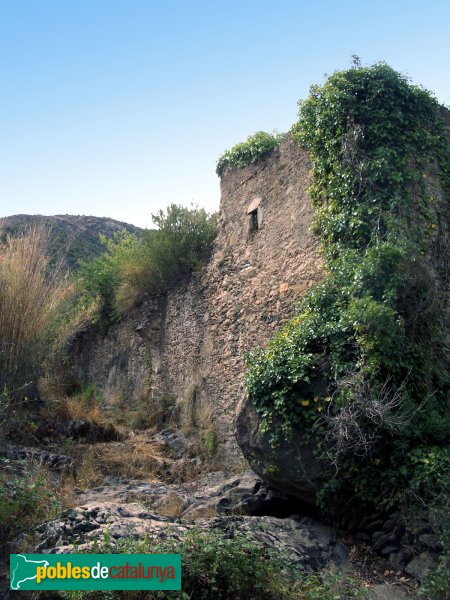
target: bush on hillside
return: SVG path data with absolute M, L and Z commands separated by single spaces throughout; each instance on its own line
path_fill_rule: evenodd
M 78 276 L 82 293 L 83 303 L 87 305 L 97 298 L 101 299 L 96 317 L 102 324 L 106 325 L 118 316 L 116 309 L 116 295 L 118 288 L 122 281 L 122 273 L 125 268 L 139 270 L 144 262 L 142 252 L 142 243 L 136 236 L 125 231 L 114 234 L 112 240 L 100 235 L 100 240 L 104 247 L 104 251 L 97 259 L 81 262 L 78 271 Z
M 102 301 L 101 317 L 105 323 L 118 318 L 133 306 L 136 300 L 146 293 L 153 294 L 161 293 L 187 279 L 191 273 L 206 265 L 211 255 L 217 231 L 215 215 L 210 215 L 203 209 L 191 209 L 174 204 L 152 216 L 154 224 L 159 228 L 145 231 L 139 239 L 130 234 L 123 233 L 110 240 L 104 239 L 105 253 L 94 261 L 82 263 L 80 270 L 80 277 L 87 299 L 99 295 Z

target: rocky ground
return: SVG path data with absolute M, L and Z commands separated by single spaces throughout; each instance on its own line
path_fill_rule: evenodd
M 320 571 L 337 569 L 359 574 L 366 582 L 372 598 L 400 600 L 414 595 L 415 578 L 420 578 L 427 563 L 423 555 L 414 551 L 406 574 L 401 567 L 388 562 L 389 555 L 373 552 L 372 537 L 376 530 L 382 531 L 376 539 L 386 536 L 387 544 L 396 542 L 399 553 L 400 536 L 397 541 L 391 539 L 394 534 L 381 519 L 369 519 L 365 533 L 360 533 L 359 538 L 337 533 L 313 517 L 309 508 L 271 489 L 252 471 L 235 474 L 217 471 L 195 475 L 202 467 L 190 455 L 190 440 L 172 428 L 156 434 L 147 431 L 148 445 L 160 447 L 159 472 L 167 475 L 150 481 L 131 479 L 103 473 L 100 484 L 81 488 L 74 486 L 69 507 L 55 519 L 41 523 L 12 542 L 8 552 L 66 553 L 101 549 L 103 544 L 113 545 L 131 536 L 153 540 L 156 548 L 160 540 L 170 538 L 178 540 L 189 530 L 220 531 L 228 535 L 234 532 L 244 532 L 248 538 L 272 550 L 285 554 L 298 569 L 307 574 Z M 36 448 L 16 447 L 1 450 L 0 457 L 17 465 L 17 472 L 26 465 L 44 466 L 57 477 L 76 478 L 79 459 Z M 126 440 L 108 442 L 119 454 L 130 453 L 133 443 L 141 444 L 136 453 L 142 454 L 142 435 L 133 442 L 133 437 Z M 193 478 L 185 481 L 179 474 L 187 472 L 186 463 L 192 468 Z M 7 598 L 9 593 L 5 588 L 0 596 Z M 405 537 L 407 531 L 395 532 Z M 379 543 L 381 551 L 388 546 Z

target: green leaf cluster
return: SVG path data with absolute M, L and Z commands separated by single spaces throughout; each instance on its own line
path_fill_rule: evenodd
M 324 447 L 329 432 L 323 415 L 336 416 L 360 394 L 363 381 L 368 403 L 400 394 L 401 402 L 395 405 L 393 417 L 403 423 L 396 431 L 377 423 L 378 444 L 362 458 L 350 454 L 347 466 L 336 475 L 350 497 L 361 492 L 369 480 L 372 501 L 386 492 L 387 462 L 399 468 L 406 463 L 410 449 L 419 444 L 448 444 L 449 421 L 446 397 L 449 382 L 446 376 L 442 315 L 445 311 L 448 250 L 445 243 L 450 183 L 450 149 L 440 106 L 430 93 L 415 85 L 383 63 L 367 67 L 357 66 L 334 74 L 321 86 L 312 86 L 310 96 L 300 104 L 299 119 L 292 134 L 309 152 L 313 164 L 311 194 L 315 212 L 314 229 L 321 238 L 327 278 L 301 300 L 297 315 L 264 347 L 247 355 L 246 391 L 263 419 L 263 427 L 271 431 L 274 444 L 280 435 L 288 436 L 296 424 L 310 431 L 314 424 L 319 447 Z M 356 472 L 362 484 L 354 486 Z
M 283 134 L 279 134 L 275 132 L 271 134 L 263 131 L 259 131 L 248 137 L 247 140 L 236 145 L 230 150 L 226 150 L 218 159 L 216 167 L 216 173 L 221 176 L 225 167 L 232 168 L 240 168 L 257 162 L 276 148 L 281 142 L 283 138 Z
M 116 307 L 116 293 L 121 281 L 121 273 L 127 264 L 137 261 L 141 253 L 141 241 L 134 235 L 124 231 L 114 234 L 112 240 L 101 235 L 100 239 L 104 249 L 103 253 L 95 259 L 79 262 L 78 277 L 82 294 L 82 302 L 87 305 L 96 299 L 100 300 L 97 318 L 104 326 L 118 318 Z
M 2 469 L 0 473 L 0 534 L 5 540 L 25 529 L 41 519 L 49 518 L 53 516 L 61 506 L 59 501 L 55 497 L 54 491 L 49 485 L 43 473 L 32 474 L 25 474 L 21 476 L 14 475 L 9 472 L 8 460 L 4 459 L 0 465 Z

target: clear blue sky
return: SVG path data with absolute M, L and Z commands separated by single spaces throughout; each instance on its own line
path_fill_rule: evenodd
M 212 211 L 219 203 L 219 181 L 215 173 L 215 161 L 223 151 L 258 130 L 286 131 L 296 119 L 297 101 L 307 95 L 310 84 L 322 82 L 324 74 L 349 66 L 352 53 L 360 55 L 365 64 L 383 60 L 433 91 L 441 101 L 450 105 L 450 1 L 382 0 L 371 2 L 348 0 L 287 1 L 246 0 L 225 2 L 128 0 L 0 0 L 0 216 L 19 213 L 40 214 L 87 214 L 110 217 L 149 227 L 152 213 L 172 202 L 188 205 L 192 201 Z

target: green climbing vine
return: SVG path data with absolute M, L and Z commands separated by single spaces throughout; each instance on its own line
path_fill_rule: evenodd
M 293 129 L 293 137 L 309 151 L 313 166 L 313 181 L 310 191 L 315 211 L 314 229 L 321 239 L 327 279 L 304 297 L 295 316 L 266 346 L 247 355 L 246 391 L 262 418 L 262 426 L 271 434 L 273 445 L 283 436 L 288 437 L 297 426 L 308 434 L 313 428 L 321 454 L 334 466 L 334 487 L 348 488 L 348 494 L 368 498 L 393 498 L 409 476 L 409 450 L 417 445 L 448 444 L 449 421 L 446 404 L 447 381 L 445 376 L 442 317 L 446 303 L 445 287 L 448 252 L 446 245 L 450 182 L 450 150 L 440 105 L 432 95 L 383 63 L 367 67 L 357 66 L 334 74 L 321 86 L 312 86 L 309 97 L 300 103 L 299 120 Z
M 216 172 L 220 177 L 225 167 L 234 168 L 241 168 L 259 161 L 277 147 L 281 142 L 284 136 L 276 132 L 272 134 L 263 131 L 259 131 L 250 136 L 243 142 L 236 145 L 230 150 L 225 150 L 223 154 L 218 159 L 216 167 Z

